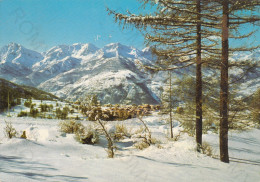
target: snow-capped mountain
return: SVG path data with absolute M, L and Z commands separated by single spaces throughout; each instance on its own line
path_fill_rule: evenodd
M 31 50 L 25 48 L 19 44 L 13 43 L 11 43 L 1 48 L 0 53 L 0 78 L 4 78 L 17 83 L 27 84 L 31 85 L 30 80 L 26 79 L 26 76 L 31 73 L 32 73 L 32 66 L 36 63 L 42 60 L 43 58 L 42 54 L 39 53 L 35 51 Z
M 158 103 L 158 99 L 151 91 L 147 86 L 145 75 L 137 68 L 134 62 L 128 59 L 122 58 L 112 57 L 114 58 L 104 58 L 92 60 L 80 67 L 58 75 L 55 77 L 39 85 L 39 88 L 46 88 L 53 93 L 63 98 L 74 99 L 84 96 L 85 93 L 90 93 L 98 95 L 102 103 L 128 103 L 126 102 L 139 104 L 144 103 Z
M 1 49 L 1 76 L 8 80 L 22 84 L 30 85 L 55 94 L 63 98 L 70 99 L 76 99 L 83 97 L 87 94 L 97 94 L 102 103 L 136 103 L 134 104 L 148 103 L 155 104 L 159 102 L 158 98 L 147 85 L 147 75 L 140 70 L 135 62 L 142 61 L 148 64 L 152 61 L 148 59 L 151 54 L 148 49 L 144 51 L 131 47 L 126 46 L 119 43 L 112 43 L 105 46 L 101 49 L 92 44 L 86 44 L 60 45 L 52 48 L 43 54 L 38 53 L 27 49 L 18 44 L 13 43 L 6 46 Z M 20 63 L 19 71 L 14 71 L 15 74 L 11 74 L 13 70 L 18 69 L 15 65 L 8 67 L 3 65 L 8 61 L 14 64 Z
M 11 43 L 0 50 L 0 77 L 18 83 L 33 86 L 52 93 L 64 99 L 77 99 L 83 97 L 87 94 L 96 94 L 103 103 L 133 103 L 137 104 L 146 103 L 155 104 L 160 102 L 158 97 L 162 90 L 163 85 L 168 73 L 160 73 L 153 75 L 144 72 L 138 62 L 148 65 L 154 64 L 155 58 L 152 54 L 151 48 L 147 48 L 140 50 L 133 47 L 126 46 L 119 43 L 112 43 L 107 45 L 102 48 L 98 48 L 92 44 L 82 44 L 78 43 L 71 45 L 62 45 L 56 46 L 44 53 L 40 53 L 27 49 L 20 45 L 15 43 Z M 252 54 L 238 55 L 233 56 L 233 60 L 254 59 L 259 59 L 259 51 Z M 258 79 L 254 74 L 248 77 L 249 81 L 245 87 L 253 83 L 260 84 Z M 189 68 L 185 70 L 176 70 L 175 73 L 177 76 L 187 72 Z M 233 72 L 237 74 L 238 70 Z
M 45 53 L 45 55 L 44 59 L 37 63 L 33 66 L 33 71 L 38 71 L 43 70 L 47 67 L 49 67 L 56 64 L 62 60 L 70 58 L 86 59 L 89 58 L 97 52 L 98 48 L 92 44 L 74 44 L 70 46 L 68 45 L 63 45 L 55 46 Z
M 14 43 L 10 43 L 9 45 L 2 47 L 2 49 L 0 51 L 0 59 L 1 59 L 0 63 L 1 65 L 6 64 L 12 65 L 20 67 L 32 68 L 33 65 L 43 59 L 43 56 L 39 53 L 35 51 L 31 50 L 25 48 L 19 44 Z
M 99 50 L 99 54 L 103 56 L 105 58 L 120 57 L 124 57 L 134 59 L 136 59 L 140 57 L 141 53 L 138 49 L 131 47 L 126 46 L 119 43 L 112 43 L 105 46 L 105 47 Z

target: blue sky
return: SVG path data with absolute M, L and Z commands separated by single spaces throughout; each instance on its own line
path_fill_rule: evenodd
M 140 49 L 144 48 L 144 40 L 142 35 L 135 29 L 127 29 L 123 30 L 117 23 L 114 23 L 113 17 L 107 14 L 106 7 L 123 12 L 127 9 L 134 13 L 139 13 L 143 11 L 140 7 L 140 3 L 136 0 L 4 0 L 0 1 L 0 47 L 11 42 L 19 43 L 28 48 L 39 51 L 45 51 L 54 46 L 62 44 L 85 43 L 92 43 L 99 47 L 102 47 L 107 44 L 113 42 L 119 42 L 123 44 L 133 46 Z M 259 31 L 256 35 L 249 40 L 245 40 L 243 44 L 251 45 L 253 40 L 254 44 L 259 44 L 260 35 Z M 252 28 L 245 27 L 242 31 L 245 32 Z
M 135 0 L 2 0 L 0 3 L 0 47 L 9 43 L 10 42 L 15 42 L 24 45 L 25 47 L 40 51 L 44 51 L 54 46 L 62 44 L 85 43 L 92 43 L 99 47 L 102 47 L 107 44 L 113 42 L 119 42 L 126 45 L 130 45 L 139 48 L 144 48 L 143 37 L 138 31 L 130 29 L 123 30 L 118 24 L 114 23 L 113 17 L 108 15 L 106 10 L 106 6 L 116 10 L 122 11 L 128 9 L 133 12 L 138 13 L 140 3 Z

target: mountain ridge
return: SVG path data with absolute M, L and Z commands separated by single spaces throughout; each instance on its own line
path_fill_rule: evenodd
M 143 103 L 158 104 L 159 100 L 147 85 L 145 81 L 145 74 L 137 65 L 137 59 L 149 64 L 152 62 L 145 56 L 149 57 L 151 53 L 146 48 L 144 52 L 133 47 L 126 46 L 119 43 L 112 43 L 100 48 L 90 43 L 86 44 L 75 43 L 71 45 L 59 45 L 54 47 L 42 54 L 35 53 L 37 56 L 42 55 L 41 59 L 35 61 L 27 68 L 22 67 L 17 70 L 17 74 L 3 74 L 0 69 L 0 76 L 1 76 L 17 83 L 36 87 L 52 93 L 65 99 L 78 99 L 83 97 L 87 94 L 97 94 L 102 103 L 114 103 L 118 102 L 122 103 L 141 104 Z M 8 47 L 16 47 L 30 51 L 19 44 L 11 43 Z M 8 69 L 9 71 L 15 69 L 16 65 L 12 64 Z M 1 52 L 6 51 L 6 48 L 2 48 Z M 2 68 L 4 64 L 0 64 L 0 68 Z M 36 57 L 31 54 L 32 59 Z M 4 57 L 0 57 L 2 61 Z
M 21 44 L 11 43 L 0 50 L 0 77 L 14 82 L 18 84 L 22 84 L 36 87 L 52 93 L 64 99 L 72 99 L 70 100 L 82 99 L 86 94 L 97 95 L 103 104 L 120 102 L 118 103 L 140 104 L 145 103 L 152 104 L 156 104 L 160 103 L 159 95 L 161 94 L 162 88 L 167 76 L 165 73 L 157 73 L 154 77 L 149 73 L 145 72 L 139 64 L 140 62 L 146 65 L 154 65 L 156 58 L 152 54 L 151 48 L 147 47 L 142 50 L 129 46 L 126 46 L 119 43 L 110 43 L 101 49 L 90 43 L 83 44 L 77 43 L 70 45 L 61 45 L 55 46 L 44 53 L 39 53 L 35 51 L 24 48 Z M 257 51 L 253 54 L 235 54 L 229 61 L 259 60 L 260 51 Z M 247 84 L 241 85 L 244 90 L 249 86 L 255 89 L 254 84 L 259 85 L 260 81 L 257 75 L 257 67 L 256 74 L 247 77 L 255 80 Z M 192 68 L 180 70 L 174 73 L 177 77 L 186 73 L 192 73 Z M 230 70 L 231 76 L 244 72 L 240 70 Z

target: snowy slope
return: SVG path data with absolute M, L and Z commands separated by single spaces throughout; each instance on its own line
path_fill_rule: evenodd
M 1 117 L 1 120 L 11 121 L 13 125 L 19 132 L 26 131 L 28 138 L 27 140 L 18 138 L 8 139 L 0 131 L 0 138 L 1 142 L 0 147 L 0 180 L 3 182 L 9 182 L 24 181 L 28 182 L 45 181 L 76 181 L 80 182 L 91 181 L 107 182 L 105 181 L 122 182 L 147 181 L 154 182 L 161 181 L 165 182 L 176 181 L 202 181 L 221 182 L 225 181 L 236 182 L 240 181 L 251 182 L 258 182 L 260 178 L 259 168 L 260 170 L 260 129 L 254 129 L 248 132 L 236 133 L 230 133 L 229 140 L 229 151 L 231 159 L 230 165 L 223 163 L 218 160 L 196 152 L 196 146 L 195 139 L 184 133 L 179 140 L 175 142 L 165 138 L 169 129 L 164 120 L 161 116 L 154 115 L 143 118 L 152 132 L 152 136 L 162 141 L 160 149 L 153 145 L 142 151 L 135 149 L 131 140 L 126 139 L 116 144 L 118 148 L 114 159 L 108 159 L 105 149 L 106 143 L 105 139 L 101 138 L 100 143 L 93 145 L 84 145 L 75 141 L 74 134 L 66 134 L 59 132 L 58 124 L 59 120 L 50 120 L 38 119 Z M 140 126 L 140 121 L 135 119 L 118 122 L 109 122 L 106 127 L 111 127 L 117 123 L 124 124 L 131 130 L 137 130 Z M 214 147 L 216 154 L 218 154 L 218 136 L 214 134 L 203 135 L 203 139 L 208 142 Z M 177 134 L 180 129 L 176 120 L 175 125 L 174 134 Z M 2 121 L 0 124 L 1 131 L 6 126 Z M 93 122 L 83 121 L 85 126 Z
M 98 54 L 103 56 L 104 58 L 121 57 L 132 59 L 137 59 L 142 61 L 148 58 L 145 57 L 149 54 L 149 50 L 145 49 L 144 52 L 137 49 L 133 47 L 129 47 L 121 44 L 119 43 L 113 43 L 106 45 L 106 46 L 98 51 Z
M 44 59 L 34 65 L 33 66 L 33 71 L 40 71 L 51 67 L 61 60 L 68 59 L 68 57 L 75 58 L 84 58 L 90 55 L 95 53 L 98 49 L 98 48 L 91 44 L 74 44 L 70 46 L 68 45 L 60 45 L 52 48 L 48 51 L 45 54 L 45 55 Z M 62 65 L 60 65 L 61 70 L 62 69 Z M 73 67 L 72 65 L 72 67 L 71 70 Z
M 50 58 L 48 57 L 44 59 L 40 62 L 36 63 L 33 68 L 33 71 L 28 77 L 36 86 L 43 82 L 52 78 L 61 73 L 63 73 L 72 69 L 75 68 L 80 65 L 81 60 L 73 57 L 68 56 L 60 59 L 55 59 L 55 58 L 50 61 L 49 60 Z
M 0 53 L 0 77 L 17 83 L 22 84 L 20 83 L 31 85 L 30 79 L 26 79 L 26 76 L 30 74 L 32 71 L 31 69 L 33 65 L 43 59 L 43 57 L 40 53 L 25 48 L 19 44 L 14 43 L 10 43 L 10 44 L 5 46 L 1 48 Z
M 80 68 L 71 70 L 65 73 L 59 75 L 41 84 L 40 84 L 39 88 L 47 88 L 51 92 L 57 95 L 62 98 L 73 99 L 78 99 L 79 97 L 83 97 L 87 94 L 97 94 L 102 103 L 132 103 L 139 104 L 144 103 L 157 104 L 159 99 L 155 96 L 153 94 L 146 84 L 146 79 L 142 73 L 138 69 L 132 60 L 121 58 L 103 58 L 95 60 L 89 61 Z

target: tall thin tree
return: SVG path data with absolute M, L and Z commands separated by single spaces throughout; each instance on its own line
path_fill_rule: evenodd
M 200 151 L 202 144 L 202 73 L 201 66 L 202 68 L 201 55 L 201 49 L 202 51 L 201 44 L 201 1 L 199 0 L 197 0 L 196 3 L 197 20 L 196 31 L 196 48 L 197 46 L 196 52 L 197 50 L 196 57 L 196 140 L 198 147 L 197 145 L 197 150 Z
M 209 0 L 209 3 L 215 6 L 212 11 L 213 15 L 211 16 L 221 16 L 221 23 L 219 28 L 221 32 L 221 59 L 219 67 L 220 67 L 220 129 L 219 133 L 220 153 L 220 160 L 223 162 L 229 163 L 228 142 L 229 118 L 229 86 L 230 88 L 229 79 L 229 68 L 233 66 L 241 67 L 243 65 L 240 63 L 233 63 L 232 66 L 229 62 L 229 55 L 234 52 L 239 51 L 251 51 L 260 47 L 258 45 L 251 47 L 246 47 L 242 46 L 233 48 L 229 43 L 229 39 L 233 38 L 237 39 L 241 39 L 246 38 L 251 36 L 254 32 L 252 31 L 247 34 L 241 35 L 238 30 L 241 25 L 252 23 L 254 24 L 260 20 L 259 15 L 254 15 L 254 12 L 256 12 L 260 4 L 259 0 Z M 211 51 L 215 51 L 219 48 L 215 48 Z M 217 26 L 212 28 L 218 29 Z
M 227 0 L 223 0 L 223 6 L 222 27 L 222 55 L 220 68 L 221 72 L 220 91 L 220 136 L 219 134 L 220 140 L 220 157 L 221 161 L 229 163 L 228 144 L 228 86 L 229 88 L 228 79 L 228 68 L 229 46 L 228 42 L 229 32 L 229 4 Z
M 215 26 L 216 24 L 207 20 L 210 18 L 216 20 L 217 18 L 213 17 L 209 14 L 202 14 L 201 1 L 203 0 L 188 0 L 184 1 L 162 0 L 157 1 L 157 5 L 154 0 L 139 0 L 145 4 L 149 3 L 157 7 L 157 11 L 152 15 L 137 15 L 130 13 L 126 15 L 108 9 L 109 13 L 114 15 L 116 21 L 119 20 L 119 23 L 123 22 L 127 25 L 130 24 L 143 31 L 147 31 L 145 37 L 149 44 L 157 46 L 152 50 L 159 58 L 157 70 L 172 70 L 181 68 L 196 64 L 196 137 L 196 141 L 198 145 L 198 149 L 199 151 L 202 144 L 202 73 L 201 69 L 202 65 L 202 51 L 207 50 L 215 46 L 215 41 L 213 44 L 207 43 L 202 48 L 202 39 L 213 35 L 206 31 L 202 31 L 202 26 L 208 27 L 211 26 Z

